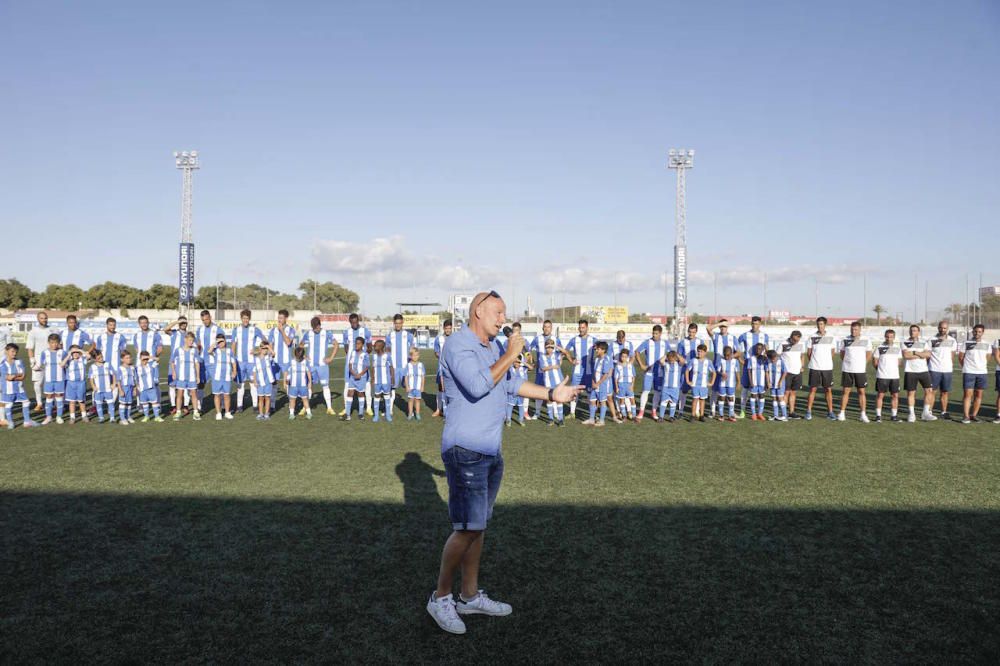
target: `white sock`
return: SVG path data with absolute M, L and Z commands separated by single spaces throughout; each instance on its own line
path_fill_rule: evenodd
M 576 414 L 577 402 L 576 400 L 572 400 L 570 403 L 570 408 L 569 412 L 570 416 L 574 416 Z
M 748 399 L 748 393 L 746 389 L 742 387 L 740 397 L 740 411 L 745 413 Z
M 913 406 L 909 406 L 908 408 L 908 412 L 910 416 L 915 416 L 915 407 Z
M 191 402 L 190 395 L 190 394 L 186 389 L 183 394 L 183 406 L 185 407 L 189 407 Z
M 237 390 L 236 405 L 236 409 L 242 409 L 244 405 L 245 389 L 245 384 L 241 383 Z
M 524 413 L 526 418 L 529 418 L 529 413 L 530 399 L 526 398 L 523 398 L 522 403 Z
M 715 416 L 717 412 L 717 403 L 719 399 L 719 394 L 714 391 L 711 394 L 711 415 Z
M 366 400 L 371 405 L 372 397 L 371 382 L 367 382 L 365 386 L 365 390 L 364 392 Z
M 250 384 L 250 390 L 253 406 L 257 408 L 259 404 L 258 395 L 256 384 Z
M 176 407 L 176 397 L 174 388 L 170 387 L 168 391 L 171 407 Z
M 392 409 L 392 406 L 395 404 L 396 394 L 395 388 L 390 391 L 388 401 L 389 399 L 387 411 Z
M 332 409 L 332 398 L 330 389 L 327 385 L 322 388 L 323 397 L 328 409 Z M 307 407 L 308 409 L 308 402 Z
M 364 415 L 365 411 L 365 406 L 366 402 L 364 397 L 358 397 L 358 411 L 359 415 Z
M 641 392 L 640 400 L 639 413 L 644 415 L 650 392 L 645 390 Z M 656 402 L 654 399 L 654 405 Z

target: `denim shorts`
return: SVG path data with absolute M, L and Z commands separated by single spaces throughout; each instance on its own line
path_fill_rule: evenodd
M 952 384 L 953 376 L 952 372 L 938 372 L 930 371 L 931 388 L 932 390 L 944 392 L 950 392 Z
M 486 530 L 487 522 L 492 518 L 493 509 L 500 487 L 503 475 L 504 465 L 502 454 L 491 456 L 456 446 L 442 452 L 442 459 L 444 463 L 449 490 L 448 509 L 453 529 L 479 531 Z

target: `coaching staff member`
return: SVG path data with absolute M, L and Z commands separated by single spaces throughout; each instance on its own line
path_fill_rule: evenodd
M 552 390 L 507 374 L 526 343 L 518 331 L 509 333 L 505 352 L 501 355 L 493 340 L 500 332 L 506 318 L 506 304 L 495 291 L 477 293 L 471 305 L 469 324 L 450 337 L 440 360 L 449 409 L 442 437 L 442 454 L 449 490 L 448 510 L 453 529 L 443 549 L 437 586 L 427 604 L 427 610 L 441 628 L 450 633 L 462 634 L 467 630 L 460 615 L 482 614 L 496 616 L 508 615 L 513 611 L 510 605 L 489 598 L 478 586 L 478 575 L 485 530 L 499 490 L 504 470 L 501 442 L 508 393 L 527 398 L 565 403 L 574 398 L 583 386 L 568 386 L 568 379 Z M 460 567 L 461 571 L 461 594 L 457 603 L 452 596 L 453 576 Z

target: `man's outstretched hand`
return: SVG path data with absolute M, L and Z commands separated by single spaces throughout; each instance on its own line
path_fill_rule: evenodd
M 567 377 L 553 389 L 553 401 L 560 403 L 566 403 L 576 398 L 584 389 L 584 385 L 569 385 L 570 378 Z

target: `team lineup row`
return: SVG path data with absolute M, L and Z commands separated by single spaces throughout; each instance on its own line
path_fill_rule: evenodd
M 674 419 L 692 396 L 692 419 L 705 420 L 705 402 L 719 419 L 736 420 L 735 391 L 740 388 L 740 416 L 763 421 L 767 397 L 772 399 L 773 420 L 796 418 L 796 392 L 803 388 L 803 368 L 808 361 L 808 399 L 805 418 L 810 420 L 816 392 L 825 392 L 828 418 L 843 420 L 851 392 L 857 391 L 862 421 L 868 422 L 865 393 L 868 364 L 876 364 L 876 420 L 881 420 L 883 398 L 889 394 L 893 420 L 898 420 L 899 366 L 905 362 L 903 384 L 913 422 L 917 387 L 924 390 L 923 420 L 934 420 L 935 390 L 941 397 L 941 414 L 948 419 L 948 401 L 955 355 L 963 367 L 963 423 L 977 420 L 990 352 L 1000 362 L 1000 345 L 982 342 L 983 326 L 974 327 L 972 338 L 960 344 L 949 334 L 947 321 L 939 323 L 936 337 L 921 338 L 919 326 L 910 326 L 910 336 L 898 342 L 892 329 L 877 344 L 862 335 L 859 321 L 843 339 L 827 333 L 825 318 L 818 318 L 816 332 L 805 338 L 796 330 L 785 340 L 772 340 L 754 316 L 749 332 L 731 336 L 724 320 L 701 337 L 694 323 L 683 340 L 665 340 L 661 326 L 653 326 L 651 337 L 635 347 L 621 330 L 610 344 L 592 337 L 587 320 L 578 322 L 578 334 L 564 343 L 552 334 L 552 323 L 547 320 L 510 371 L 525 377 L 534 368 L 537 383 L 552 387 L 563 381 L 562 361 L 572 364 L 571 381 L 586 388 L 591 408 L 586 424 L 603 425 L 607 410 L 618 423 L 625 417 L 641 421 L 651 394 L 653 420 Z M 232 384 L 237 384 L 236 407 L 241 412 L 247 383 L 258 419 L 269 419 L 279 382 L 288 396 L 291 419 L 299 401 L 307 418 L 312 418 L 308 399 L 317 383 L 321 386 L 328 414 L 334 413 L 329 385 L 329 367 L 339 348 L 332 331 L 325 331 L 317 317 L 301 335 L 287 322 L 288 312 L 279 312 L 277 325 L 265 333 L 250 323 L 251 313 L 245 310 L 230 340 L 204 310 L 197 331 L 188 331 L 186 317 L 153 331 L 146 317 L 139 317 L 139 331 L 128 340 L 109 317 L 106 331 L 91 339 L 70 315 L 65 331 L 50 333 L 43 312 L 27 343 L 36 396 L 44 395 L 45 423 L 60 422 L 67 403 L 72 421 L 78 412 L 86 420 L 85 400 L 88 384 L 99 420 L 118 403 L 119 422 L 131 423 L 134 403 L 142 407 L 144 420 L 160 420 L 159 362 L 165 336 L 169 336 L 168 392 L 175 419 L 184 413 L 177 405 L 194 405 L 193 418 L 200 419 L 203 391 L 213 394 L 217 419 L 232 418 Z M 380 414 L 382 401 L 389 421 L 397 387 L 406 390 L 408 418 L 419 419 L 425 371 L 401 314 L 394 317 L 392 332 L 373 344 L 370 331 L 352 314 L 342 338 L 346 356 L 343 418 L 350 419 L 350 404 L 357 398 L 359 416 Z M 31 425 L 23 365 L 17 359 L 17 345 L 8 345 L 0 370 L 0 425 L 13 426 L 13 404 L 21 401 L 27 427 Z M 833 357 L 840 352 L 843 393 L 839 414 L 833 408 Z M 523 423 L 541 414 L 541 402 L 530 417 L 528 401 L 510 395 L 507 424 L 517 406 Z M 562 405 L 547 404 L 550 425 L 563 424 Z M 433 345 L 438 357 L 452 329 L 448 320 Z M 634 404 L 635 363 L 643 374 L 639 405 Z M 439 372 L 436 378 L 440 395 L 447 379 Z M 445 415 L 446 406 L 440 398 L 434 415 Z M 46 349 L 38 351 L 43 333 Z M 502 339 L 494 342 L 504 351 Z

